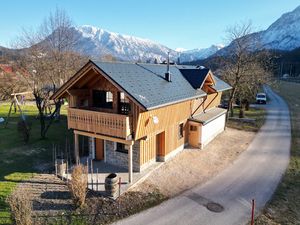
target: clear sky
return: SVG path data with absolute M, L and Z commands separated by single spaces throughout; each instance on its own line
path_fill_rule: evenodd
M 50 12 L 55 10 L 56 7 L 64 9 L 72 19 L 76 25 L 82 25 L 87 24 L 95 26 L 111 31 L 123 34 L 127 34 L 149 39 L 156 41 L 174 49 L 179 47 L 188 49 L 208 47 L 212 44 L 226 43 L 226 38 L 225 30 L 236 23 L 251 20 L 253 25 L 256 30 L 260 30 L 265 29 L 285 12 L 291 11 L 300 4 L 300 0 L 0 0 L 0 45 L 9 47 L 11 42 L 19 34 L 22 28 L 36 28 Z

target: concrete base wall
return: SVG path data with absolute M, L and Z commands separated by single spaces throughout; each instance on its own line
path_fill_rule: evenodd
M 200 138 L 199 142 L 200 146 L 200 149 L 203 149 L 207 144 L 213 140 L 216 136 L 224 131 L 225 127 L 226 114 L 223 114 L 223 115 L 219 117 L 214 120 L 203 126 L 200 126 L 201 131 L 200 132 Z
M 157 161 L 162 162 L 164 162 L 174 157 L 178 154 L 183 150 L 185 145 L 184 144 L 180 146 L 179 147 L 172 151 L 168 154 L 165 156 L 163 156 L 157 157 Z

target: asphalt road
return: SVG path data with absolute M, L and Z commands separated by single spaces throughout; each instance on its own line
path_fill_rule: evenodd
M 271 197 L 288 165 L 290 148 L 291 135 L 289 111 L 285 102 L 268 87 L 265 90 L 270 100 L 266 106 L 267 112 L 267 117 L 265 123 L 245 152 L 244 151 L 236 161 L 222 172 L 203 185 L 191 189 L 176 197 L 165 202 L 160 205 L 125 219 L 116 223 L 121 225 L 167 225 L 182 224 L 187 225 L 191 224 L 204 225 L 238 225 L 245 224 L 251 219 L 251 200 L 255 198 L 256 206 L 256 215 Z M 221 212 L 211 212 L 208 208 L 219 211 L 224 210 Z M 217 203 L 217 205 L 211 203 Z

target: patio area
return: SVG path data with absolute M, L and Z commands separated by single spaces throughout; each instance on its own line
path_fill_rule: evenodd
M 129 181 L 129 176 L 128 169 L 110 164 L 106 163 L 103 161 L 98 161 L 92 160 L 86 157 L 80 159 L 80 164 L 87 165 L 89 169 L 88 174 L 88 189 L 95 191 L 105 196 L 106 195 L 105 188 L 105 178 L 111 173 L 116 173 L 119 180 L 118 183 L 120 183 L 120 194 L 122 194 L 139 183 L 146 179 L 149 175 L 163 164 L 162 162 L 156 162 L 143 171 L 141 172 L 133 172 L 133 179 L 131 183 Z M 62 177 L 64 179 L 68 182 L 71 179 L 72 167 L 66 170 L 69 171 L 65 173 Z M 120 196 L 118 193 L 116 197 Z M 118 190 L 119 193 L 119 187 Z

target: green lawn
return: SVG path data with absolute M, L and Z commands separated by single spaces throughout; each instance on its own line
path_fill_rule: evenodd
M 20 119 L 20 113 L 13 113 L 9 121 L 7 128 L 4 127 L 4 123 L 0 123 L 0 217 L 7 214 L 7 205 L 5 201 L 6 198 L 20 181 L 32 177 L 36 171 L 37 172 L 45 166 L 42 165 L 49 165 L 52 161 L 52 148 L 53 144 L 58 144 L 63 147 L 66 140 L 66 137 L 71 138 L 70 132 L 67 131 L 66 112 L 66 108 L 62 107 L 62 117 L 60 121 L 53 123 L 47 135 L 47 138 L 43 140 L 40 137 L 40 128 L 39 121 L 36 117 L 38 113 L 35 105 L 26 105 L 21 107 L 26 116 L 26 120 L 32 124 L 31 129 L 31 136 L 28 144 L 24 143 L 17 130 L 17 123 Z M 6 119 L 9 109 L 9 103 L 0 103 L 0 116 Z
M 245 118 L 248 119 L 253 119 L 253 122 L 245 122 L 234 120 L 229 119 L 226 126 L 232 128 L 249 131 L 257 132 L 264 123 L 265 119 L 265 113 L 266 113 L 264 109 L 256 108 L 251 108 L 247 111 L 245 111 Z M 234 117 L 237 118 L 239 117 L 239 108 L 234 108 Z
M 276 91 L 286 100 L 289 106 L 291 115 L 292 133 L 291 153 L 290 162 L 287 170 L 283 178 L 272 199 L 267 206 L 262 215 L 257 218 L 256 224 L 264 225 L 275 224 L 300 224 L 300 84 L 289 82 L 285 82 L 281 81 L 276 87 Z

